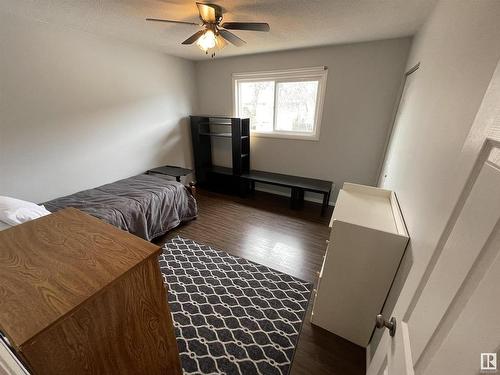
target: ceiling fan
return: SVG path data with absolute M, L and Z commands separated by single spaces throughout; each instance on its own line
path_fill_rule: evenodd
M 227 45 L 227 41 L 238 47 L 244 45 L 246 42 L 228 30 L 238 30 L 259 31 L 268 32 L 270 29 L 269 24 L 258 22 L 226 22 L 222 23 L 223 15 L 223 8 L 215 4 L 204 3 L 196 2 L 201 23 L 197 23 L 181 21 L 152 18 L 146 18 L 147 21 L 163 22 L 181 24 L 185 24 L 197 26 L 202 26 L 203 28 L 181 43 L 187 45 L 196 43 L 201 50 L 208 54 L 211 49 L 211 57 L 215 57 L 215 49 L 219 50 L 223 48 Z

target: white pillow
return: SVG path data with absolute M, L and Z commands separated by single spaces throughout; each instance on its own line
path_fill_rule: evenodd
M 1 221 L 0 222 L 0 231 L 7 229 L 11 227 L 11 225 L 9 225 Z
M 9 197 L 0 196 L 0 221 L 10 225 L 16 225 L 50 214 L 50 212 L 43 207 L 31 202 L 21 200 Z

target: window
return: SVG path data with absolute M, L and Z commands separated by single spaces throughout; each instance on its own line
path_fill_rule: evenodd
M 326 85 L 327 71 L 325 67 L 318 67 L 292 70 L 250 73 L 233 73 L 234 112 L 237 117 L 249 117 L 252 134 L 260 136 L 318 140 L 322 113 L 322 106 Z

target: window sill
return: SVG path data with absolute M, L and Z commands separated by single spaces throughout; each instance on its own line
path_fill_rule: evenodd
M 283 139 L 298 140 L 315 141 L 319 141 L 319 134 L 310 135 L 302 134 L 280 133 L 275 133 L 277 132 L 271 133 L 251 131 L 250 130 L 250 135 L 253 137 L 274 138 Z

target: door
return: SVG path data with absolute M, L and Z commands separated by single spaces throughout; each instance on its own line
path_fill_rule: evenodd
M 367 375 L 442 375 L 446 374 L 461 375 L 479 374 L 483 371 L 493 371 L 498 363 L 496 358 L 500 349 L 500 63 L 494 74 L 462 151 L 460 166 L 469 170 L 470 174 L 445 229 L 442 234 L 437 248 L 416 288 L 404 286 L 395 308 L 396 330 L 394 337 L 385 332 L 367 369 Z

